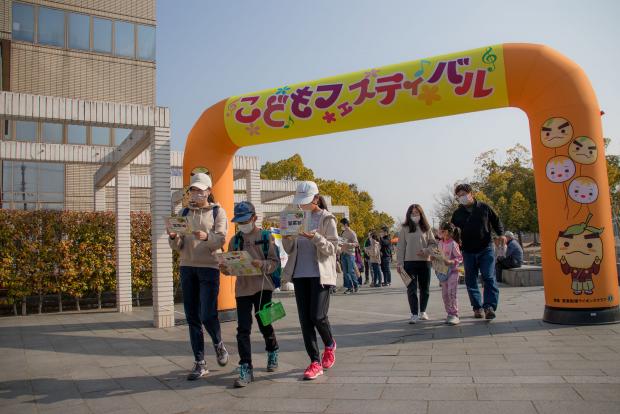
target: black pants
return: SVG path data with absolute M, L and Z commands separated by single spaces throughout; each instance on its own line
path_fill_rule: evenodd
M 428 304 L 431 273 L 431 269 L 430 262 L 426 261 L 404 261 L 404 269 L 413 279 L 407 288 L 407 294 L 411 312 L 414 316 L 421 312 L 425 312 Z M 419 303 L 417 294 L 418 286 L 420 291 L 420 300 Z
M 496 274 L 496 279 L 498 282 L 502 282 L 502 269 L 509 269 L 521 267 L 521 264 L 512 258 L 502 257 L 497 257 L 495 266 Z
M 237 327 L 237 341 L 240 360 L 240 365 L 246 363 L 252 368 L 251 349 L 251 342 L 250 337 L 252 325 L 252 315 L 259 311 L 265 303 L 270 302 L 272 297 L 272 291 L 266 290 L 262 292 L 262 301 L 260 292 L 250 296 L 236 297 L 238 329 Z M 264 326 L 257 315 L 256 318 L 259 329 L 262 334 L 265 341 L 266 351 L 270 352 L 278 349 L 278 344 L 276 338 L 275 332 L 272 325 Z
M 328 313 L 330 296 L 329 293 L 329 286 L 321 286 L 319 277 L 314 277 L 310 278 L 293 278 L 298 313 L 306 350 L 312 362 L 320 362 L 320 352 L 318 347 L 315 329 L 320 335 L 325 346 L 331 346 L 333 343 L 333 338 L 327 314 Z
M 219 287 L 220 273 L 218 269 L 203 267 L 197 267 L 181 266 L 180 271 L 181 282 L 183 293 L 184 310 L 188 325 L 191 345 L 194 355 L 196 361 L 203 361 L 205 352 L 204 345 L 203 326 L 205 327 L 214 345 L 221 343 L 221 331 L 217 308 L 217 299 L 219 291 Z
M 381 259 L 381 268 L 383 275 L 383 282 L 387 284 L 391 284 L 391 273 L 390 266 L 391 258 L 388 256 L 382 256 Z
M 369 281 L 369 273 L 370 271 L 369 260 L 368 258 L 364 258 L 363 261 L 364 265 L 365 283 L 368 283 Z

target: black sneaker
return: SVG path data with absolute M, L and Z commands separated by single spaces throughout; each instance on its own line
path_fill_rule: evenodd
M 239 378 L 235 380 L 234 385 L 235 388 L 240 388 L 245 387 L 254 381 L 253 370 L 248 364 L 241 364 L 238 369 L 239 373 Z
M 223 366 L 227 365 L 229 359 L 229 355 L 222 341 L 220 343 L 214 346 L 214 347 L 216 354 L 218 365 Z
M 344 291 L 343 294 L 346 295 L 351 294 L 352 292 L 352 290 L 350 289 L 348 289 Z
M 273 372 L 277 370 L 278 366 L 278 355 L 279 351 L 275 350 L 267 353 L 267 371 L 269 372 Z
M 495 319 L 496 316 L 494 311 L 493 309 L 489 307 L 484 309 L 485 317 L 485 319 L 490 320 Z
M 196 361 L 192 370 L 187 376 L 187 380 L 193 381 L 196 380 L 209 373 L 206 363 L 203 359 L 203 361 Z
M 354 291 L 356 294 L 359 290 L 359 287 L 357 286 L 354 287 Z

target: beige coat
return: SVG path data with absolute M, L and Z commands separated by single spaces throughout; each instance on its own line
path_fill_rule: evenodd
M 432 250 L 437 248 L 438 244 L 432 231 L 422 232 L 419 226 L 417 226 L 416 231 L 411 233 L 408 226 L 402 226 L 399 234 L 399 238 L 397 246 L 397 264 L 402 267 L 405 261 L 430 261 L 430 254 Z M 425 256 L 419 256 L 417 252 L 423 252 Z
M 380 264 L 381 262 L 380 251 L 380 243 L 374 239 L 370 238 L 370 245 L 365 248 L 365 251 L 369 258 L 369 262 L 372 263 Z
M 316 248 L 320 280 L 320 284 L 335 286 L 337 277 L 336 268 L 336 255 L 338 248 L 338 239 L 336 220 L 335 216 L 327 210 L 323 210 L 320 219 L 318 228 L 314 236 L 311 241 Z M 295 267 L 297 255 L 297 237 L 287 237 L 283 239 L 283 246 L 285 251 L 288 255 L 288 259 L 285 267 L 283 270 L 283 277 L 286 282 L 291 282 Z
M 191 209 L 187 216 L 193 230 L 196 231 L 200 230 L 208 234 L 207 240 L 199 240 L 193 234 L 187 235 L 178 234 L 174 239 L 169 239 L 169 243 L 172 249 L 180 252 L 180 266 L 205 267 L 219 269 L 218 263 L 213 254 L 221 251 L 225 243 L 225 238 L 227 231 L 227 219 L 225 210 L 220 207 L 214 224 L 212 208 L 217 204 L 213 203 L 203 208 Z

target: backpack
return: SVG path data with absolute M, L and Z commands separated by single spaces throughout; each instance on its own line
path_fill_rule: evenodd
M 213 220 L 213 231 L 215 228 L 215 223 L 217 216 L 219 212 L 220 207 L 217 205 L 216 205 L 212 208 Z M 182 211 L 181 215 L 182 217 L 186 217 L 189 213 L 190 209 L 187 207 L 185 207 Z
M 271 233 L 269 230 L 261 230 L 261 240 L 254 243 L 257 244 L 261 244 L 264 258 L 266 260 L 269 254 L 269 249 Z M 276 268 L 270 275 L 272 280 L 274 284 L 281 278 L 282 269 L 280 259 L 280 252 L 278 246 L 274 244 L 276 254 L 277 258 L 277 264 Z M 238 251 L 243 250 L 244 244 L 244 240 L 240 231 L 233 236 L 232 241 L 232 251 Z

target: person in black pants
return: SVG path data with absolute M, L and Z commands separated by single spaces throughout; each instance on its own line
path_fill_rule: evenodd
M 238 388 L 247 386 L 254 380 L 251 343 L 252 318 L 263 306 L 271 301 L 273 289 L 275 288 L 271 274 L 279 267 L 280 263 L 273 238 L 270 232 L 266 230 L 262 230 L 255 225 L 257 217 L 254 205 L 246 200 L 235 205 L 233 223 L 236 223 L 239 231 L 231 239 L 228 251 L 247 251 L 252 258 L 252 264 L 255 268 L 260 269 L 260 274 L 253 276 L 246 275 L 236 278 L 235 292 L 237 309 L 237 341 L 240 360 L 238 372 L 240 376 L 234 381 L 234 386 Z M 259 329 L 265 342 L 265 349 L 267 353 L 267 372 L 274 372 L 278 367 L 278 345 L 273 325 L 264 325 L 260 318 L 256 316 Z M 221 273 L 228 274 L 232 273 L 225 264 L 220 264 Z
M 390 236 L 388 227 L 383 227 L 380 242 L 381 250 L 381 270 L 383 274 L 383 286 L 391 286 L 391 273 L 390 266 L 392 258 L 392 249 Z
M 336 342 L 333 337 L 328 317 L 330 294 L 330 288 L 336 284 L 336 255 L 338 248 L 338 236 L 335 216 L 328 211 L 325 201 L 319 194 L 318 188 L 314 182 L 305 181 L 299 184 L 293 201 L 308 215 L 308 227 L 296 237 L 287 235 L 283 237 L 283 246 L 289 256 L 283 273 L 285 280 L 294 282 L 297 307 L 305 347 L 311 362 L 304 373 L 304 379 L 312 380 L 323 374 L 325 369 L 331 368 L 335 362 Z M 324 352 L 321 359 L 316 336 L 316 331 L 320 335 L 324 345 Z
M 397 248 L 397 268 L 399 272 L 405 271 L 412 278 L 412 282 L 408 285 L 407 292 L 411 315 L 409 323 L 414 324 L 419 320 L 428 320 L 429 318 L 426 312 L 429 296 L 431 270 L 430 255 L 433 249 L 437 249 L 437 242 L 422 208 L 419 204 L 413 204 L 407 209 L 405 222 L 400 230 Z M 418 302 L 417 291 L 419 287 L 420 299 Z

